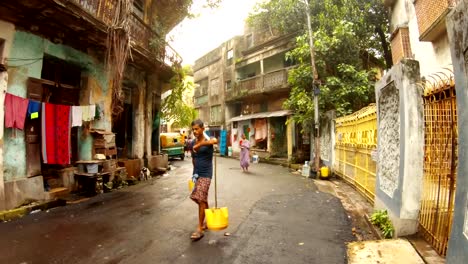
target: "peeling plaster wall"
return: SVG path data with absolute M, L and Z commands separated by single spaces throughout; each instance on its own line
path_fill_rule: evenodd
M 4 172 L 3 168 L 4 164 L 3 159 L 4 161 L 3 152 L 3 148 L 4 120 L 4 107 L 0 107 L 0 211 L 5 209 L 5 205 L 4 203 L 5 199 L 4 176 Z M 0 75 L 0 105 L 4 105 L 5 92 L 7 89 L 8 77 L 8 73 L 6 72 L 1 72 Z
M 404 59 L 393 67 L 376 85 L 376 94 L 378 114 L 378 160 L 377 167 L 375 209 L 387 209 L 395 229 L 395 237 L 413 234 L 417 231 L 422 188 L 424 149 L 424 127 L 422 91 L 417 84 L 420 80 L 419 65 L 417 61 Z
M 451 51 L 455 75 L 457 97 L 458 127 L 463 131 L 468 125 L 468 29 L 466 26 L 468 23 L 468 1 L 461 1 L 457 7 L 447 16 L 447 23 L 448 33 L 451 44 Z M 468 163 L 465 162 L 468 155 L 468 134 L 463 132 L 459 134 L 459 147 L 458 145 L 459 161 L 457 171 L 457 182 L 455 198 L 455 205 L 452 226 L 446 259 L 447 263 L 454 264 L 460 264 L 465 263 L 468 258 Z
M 334 135 L 333 120 L 335 117 L 334 111 L 328 111 L 325 115 L 321 121 L 320 128 L 320 157 L 327 166 L 331 166 L 332 161 L 332 154 L 334 150 L 334 143 L 332 140 L 332 136 Z M 314 150 L 315 152 L 315 147 Z
M 0 211 L 6 209 L 5 200 L 5 188 L 4 169 L 3 171 L 4 165 L 4 107 L 0 107 Z M 5 58 L 10 52 L 14 34 L 14 25 L 0 20 L 0 38 L 4 40 L 4 47 L 3 52 L 0 56 L 1 58 Z M 8 72 L 0 72 L 0 105 L 4 106 L 5 93 L 7 89 L 8 79 Z M 0 62 L 1 64 L 6 60 L 0 61 Z
M 0 54 L 0 58 L 1 57 L 5 58 L 10 52 L 15 30 L 15 26 L 11 23 L 0 20 L 0 38 L 5 40 L 4 51 L 3 49 L 3 54 Z M 0 63 L 4 63 L 1 60 Z
M 82 69 L 82 75 L 88 77 L 88 82 L 82 86 L 86 92 L 82 92 L 80 100 L 80 104 L 93 104 L 100 103 L 103 98 L 109 98 L 106 75 L 102 64 L 96 59 L 89 55 L 64 45 L 51 43 L 50 41 L 30 33 L 19 31 L 15 31 L 13 42 L 8 58 L 22 59 L 27 61 L 15 61 L 10 64 L 8 72 L 10 77 L 8 83 L 8 92 L 21 97 L 26 97 L 27 87 L 26 85 L 28 77 L 41 78 L 42 64 L 42 58 L 47 54 L 80 66 Z M 5 154 L 4 163 L 5 181 L 26 178 L 26 148 L 23 131 L 6 129 L 5 134 Z M 109 110 L 110 98 L 102 101 L 104 112 L 102 119 L 93 122 L 92 126 L 98 128 L 111 129 L 111 114 Z M 80 140 L 80 150 L 90 149 L 92 143 L 89 139 Z M 85 157 L 89 157 L 91 153 L 85 153 Z

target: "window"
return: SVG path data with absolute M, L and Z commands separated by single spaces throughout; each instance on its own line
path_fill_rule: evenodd
M 202 80 L 201 80 L 197 82 L 196 81 L 195 97 L 203 96 L 208 94 L 208 79 L 206 78 Z
M 226 56 L 227 58 L 227 65 L 231 65 L 233 60 L 234 54 L 232 49 L 231 49 L 229 50 L 228 51 Z
M 220 123 L 221 121 L 221 105 L 216 105 L 211 107 L 210 115 L 210 119 L 211 123 Z
M 214 78 L 216 79 L 212 79 L 210 83 L 210 90 L 211 96 L 218 96 L 219 94 L 220 86 L 220 82 L 219 78 Z
M 231 80 L 229 80 L 225 82 L 225 89 L 228 90 L 232 88 L 232 84 Z

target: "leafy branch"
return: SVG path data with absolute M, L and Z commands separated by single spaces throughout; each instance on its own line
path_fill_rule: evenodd
M 187 79 L 187 75 L 190 71 L 190 68 L 187 67 L 173 66 L 173 70 L 176 74 L 171 78 L 170 83 L 172 89 L 170 93 L 167 97 L 163 99 L 161 111 L 162 113 L 162 117 L 167 121 L 171 121 L 175 123 L 180 127 L 186 127 L 190 126 L 191 122 L 196 118 L 196 112 L 192 105 L 190 104 L 188 95 L 194 90 L 195 86 L 192 80 Z

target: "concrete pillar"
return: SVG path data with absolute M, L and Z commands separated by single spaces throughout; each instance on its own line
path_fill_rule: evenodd
M 144 150 L 144 154 L 145 158 L 149 158 L 152 154 L 151 146 L 152 138 L 153 115 L 153 101 L 154 95 L 153 90 L 156 88 L 150 84 L 150 82 L 147 88 L 147 93 L 145 107 L 145 114 L 144 123 L 145 135 Z
M 268 151 L 271 155 L 272 145 L 271 128 L 271 123 L 270 125 L 271 119 L 269 118 L 267 118 L 267 153 Z
M 376 84 L 376 93 L 378 116 L 378 156 L 375 205 L 376 209 L 387 209 L 395 229 L 395 237 L 413 234 L 417 232 L 422 186 L 424 149 L 424 131 L 423 108 L 422 89 L 416 85 L 420 80 L 419 63 L 413 60 L 403 60 L 398 64 L 393 66 L 391 70 Z
M 457 179 L 455 199 L 455 205 L 452 226 L 446 259 L 448 264 L 457 264 L 466 263 L 468 256 L 468 163 L 465 162 L 468 155 L 468 134 L 464 131 L 468 126 L 468 30 L 467 26 L 468 22 L 468 1 L 460 1 L 459 5 L 447 16 L 447 27 L 451 48 L 451 53 L 456 85 L 459 136 L 458 153 L 459 159 L 457 171 Z
M 133 112 L 134 118 L 133 124 L 132 153 L 131 158 L 138 159 L 142 159 L 144 154 L 145 132 L 145 113 L 146 91 L 146 85 L 139 84 L 137 88 L 134 88 L 133 94 L 135 99 L 132 100 L 134 113 Z
M 292 120 L 291 121 L 291 116 L 288 116 L 287 119 L 288 120 L 287 125 L 287 147 L 288 161 L 291 161 L 293 153 L 293 128 L 294 124 Z
M 4 175 L 3 170 L 4 172 L 3 159 L 3 147 L 4 125 L 4 107 L 0 107 L 0 211 L 5 209 L 5 196 L 4 179 Z M 8 78 L 8 74 L 5 70 L 5 72 L 0 72 L 0 105 L 4 106 L 5 93 L 7 89 Z

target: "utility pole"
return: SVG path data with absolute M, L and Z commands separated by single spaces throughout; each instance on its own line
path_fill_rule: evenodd
M 315 158 L 314 163 L 317 175 L 319 174 L 320 168 L 320 149 L 319 126 L 319 108 L 318 104 L 319 90 L 320 92 L 318 85 L 319 81 L 318 79 L 318 75 L 315 64 L 315 59 L 314 46 L 313 33 L 311 25 L 310 9 L 309 5 L 308 0 L 303 0 L 306 6 L 307 23 L 308 29 L 309 41 L 311 61 L 311 65 L 313 77 L 312 91 L 314 96 L 314 128 L 311 133 L 311 138 L 314 137 L 315 149 Z

